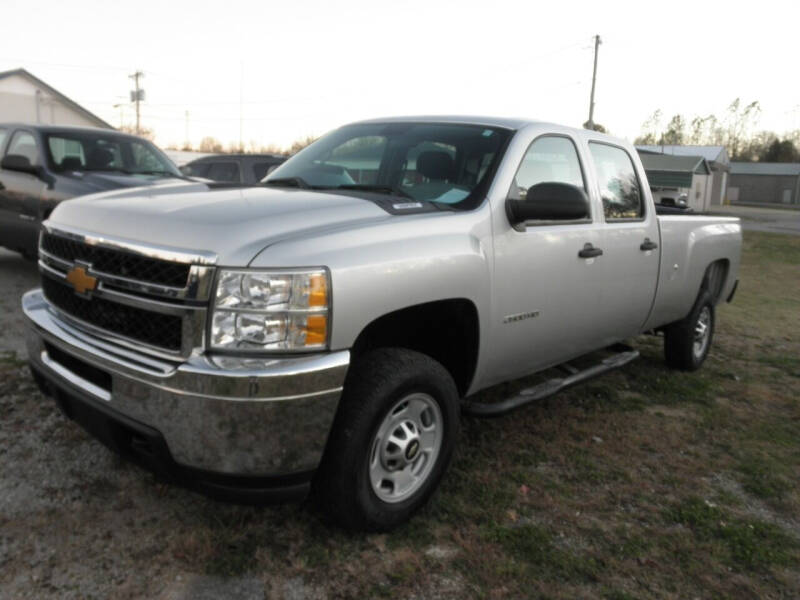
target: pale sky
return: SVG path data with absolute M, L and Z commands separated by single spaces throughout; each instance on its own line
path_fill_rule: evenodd
M 639 133 L 643 121 L 658 107 L 669 117 L 679 111 L 689 118 L 714 112 L 720 117 L 734 97 L 760 101 L 763 111 L 758 128 L 782 132 L 800 127 L 800 3 L 796 1 L 722 2 L 508 1 L 504 0 L 318 1 L 259 2 L 179 0 L 116 2 L 103 1 L 0 0 L 3 27 L 0 37 L 0 70 L 23 67 L 115 126 L 134 122 L 134 110 L 127 102 L 132 83 L 127 74 L 142 69 L 147 99 L 142 106 L 142 125 L 154 128 L 160 145 L 182 144 L 186 136 L 186 110 L 189 114 L 188 135 L 193 144 L 209 134 L 226 143 L 238 143 L 241 115 L 244 142 L 285 145 L 306 135 L 319 135 L 349 121 L 384 116 L 418 114 L 473 114 L 532 118 L 579 126 L 587 119 L 592 66 L 592 35 L 601 34 L 595 118 L 614 134 L 631 139 Z

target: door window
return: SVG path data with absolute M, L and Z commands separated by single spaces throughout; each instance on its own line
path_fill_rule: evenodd
M 509 196 L 513 198 L 524 199 L 529 189 L 535 185 L 547 182 L 566 183 L 577 187 L 585 191 L 584 179 L 576 148 L 571 140 L 565 137 L 545 136 L 536 139 L 528 148 L 515 176 Z
M 212 163 L 207 173 L 206 177 L 212 180 L 222 182 L 240 182 L 240 174 L 239 165 L 234 162 L 219 162 L 217 163 Z
M 185 174 L 196 177 L 207 178 L 208 176 L 208 172 L 211 166 L 211 163 L 205 162 L 199 162 L 195 163 L 192 163 L 185 166 L 184 169 Z
M 277 162 L 258 162 L 253 164 L 252 167 L 255 180 L 259 182 L 267 175 L 270 168 L 276 168 L 281 163 L 276 161 Z
M 13 135 L 6 154 L 9 155 L 13 154 L 23 156 L 29 159 L 31 165 L 40 165 L 39 154 L 35 139 L 31 133 L 24 131 L 18 131 Z
M 2 153 L 2 150 L 4 146 L 5 141 L 7 137 L 7 130 L 3 128 L 0 128 L 0 153 Z
M 627 152 L 621 148 L 602 143 L 590 142 L 589 146 L 596 170 L 606 220 L 611 221 L 624 219 L 639 220 L 644 217 L 644 210 L 640 185 L 631 159 Z

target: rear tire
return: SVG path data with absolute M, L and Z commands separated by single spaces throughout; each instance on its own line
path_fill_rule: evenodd
M 692 309 L 687 317 L 666 327 L 664 331 L 665 335 L 664 343 L 665 359 L 668 366 L 672 368 L 687 371 L 693 371 L 700 368 L 708 354 L 712 343 L 715 320 L 715 312 L 713 298 L 708 290 L 702 289 Z
M 352 365 L 314 488 L 314 496 L 324 513 L 342 527 L 355 530 L 387 531 L 403 523 L 425 504 L 440 482 L 455 448 L 459 427 L 459 396 L 453 379 L 443 366 L 426 355 L 406 349 L 389 348 L 370 351 Z

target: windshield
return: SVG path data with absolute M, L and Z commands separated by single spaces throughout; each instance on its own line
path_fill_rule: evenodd
M 182 177 L 176 167 L 152 144 L 144 140 L 130 137 L 91 132 L 70 132 L 47 135 L 47 148 L 54 169 L 64 171 L 108 171 L 134 175 L 165 176 Z
M 322 189 L 356 190 L 394 195 L 417 201 L 427 201 L 467 208 L 475 207 L 484 193 L 512 131 L 504 129 L 474 125 L 430 123 L 401 123 L 357 124 L 343 127 L 318 140 L 280 166 L 266 178 L 265 184 Z

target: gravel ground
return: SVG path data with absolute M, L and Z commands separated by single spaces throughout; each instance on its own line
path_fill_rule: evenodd
M 196 572 L 181 559 L 197 525 L 243 509 L 219 504 L 200 496 L 156 481 L 148 472 L 124 462 L 60 414 L 52 400 L 40 394 L 26 368 L 20 295 L 37 285 L 36 266 L 14 253 L 0 250 L 0 394 L 0 593 L 0 598 L 158 598 L 167 600 L 225 598 L 233 600 L 272 597 L 298 598 L 324 598 L 324 593 L 298 577 L 256 577 L 249 575 L 225 576 L 209 574 L 206 566 L 197 565 Z M 282 521 L 282 513 L 303 511 L 302 506 L 260 509 L 262 519 Z
M 39 285 L 36 267 L 34 263 L 23 259 L 19 254 L 0 248 L 0 352 L 14 351 L 19 358 L 26 358 L 23 333 L 23 325 L 20 315 L 20 297 L 26 291 Z
M 800 210 L 787 209 L 768 207 L 744 206 L 711 206 L 709 212 L 713 214 L 738 217 L 742 219 L 742 226 L 745 231 L 754 231 L 796 235 L 800 235 Z

